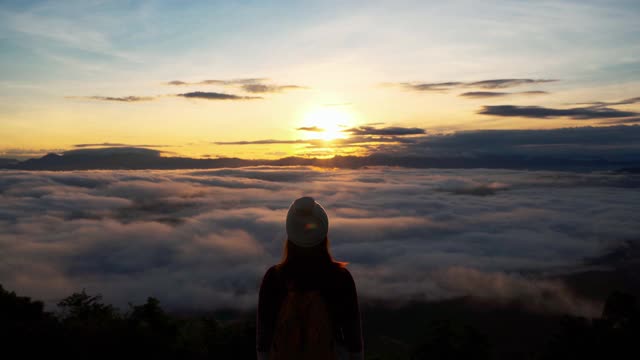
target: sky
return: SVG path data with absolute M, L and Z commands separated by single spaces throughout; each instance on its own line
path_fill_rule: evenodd
M 640 122 L 640 5 L 637 1 L 447 1 L 233 1 L 0 1 L 0 157 L 22 159 L 87 147 L 133 146 L 160 150 L 165 156 L 275 158 L 293 155 L 323 157 L 348 154 L 362 155 L 377 151 L 382 136 L 387 150 L 409 138 L 429 141 L 432 136 L 490 130 L 534 130 L 592 126 L 631 125 Z

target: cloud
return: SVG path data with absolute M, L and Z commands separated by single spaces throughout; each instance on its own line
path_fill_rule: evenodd
M 637 112 L 624 111 L 606 107 L 584 107 L 564 109 L 549 108 L 537 106 L 498 105 L 494 106 L 485 106 L 477 112 L 478 114 L 508 117 L 546 118 L 550 118 L 565 117 L 576 120 L 585 120 L 611 118 L 629 117 L 639 115 Z
M 600 122 L 600 124 L 613 125 L 614 125 L 635 124 L 640 125 L 640 117 L 629 117 L 631 118 L 613 119 L 608 119 Z
M 296 128 L 296 130 L 301 131 L 319 132 L 323 132 L 325 130 L 316 126 L 311 126 L 309 127 L 302 127 Z
M 537 79 L 516 78 L 512 79 L 494 79 L 470 82 L 460 82 L 454 81 L 448 82 L 426 83 L 409 82 L 390 84 L 400 86 L 408 90 L 422 92 L 441 92 L 455 89 L 468 88 L 495 89 L 501 89 L 515 87 L 525 85 L 534 85 L 548 83 L 558 81 L 551 79 Z
M 152 148 L 163 147 L 170 147 L 170 145 L 150 144 L 132 144 L 118 143 L 105 142 L 101 143 L 93 143 L 81 144 L 77 144 L 71 145 L 75 148 L 81 148 L 104 147 L 139 147 L 143 148 L 148 147 Z
M 464 179 L 451 179 L 453 180 L 443 182 L 438 186 L 438 190 L 459 195 L 469 195 L 482 196 L 495 195 L 499 191 L 507 190 L 510 187 L 506 184 L 495 181 L 493 182 L 479 182 L 472 180 Z
M 374 137 L 368 136 L 352 136 L 348 138 L 331 140 L 317 139 L 305 139 L 283 140 L 269 139 L 242 141 L 214 142 L 212 144 L 221 145 L 266 145 L 289 144 L 304 144 L 308 145 L 307 148 L 325 148 L 329 147 L 334 149 L 342 147 L 348 147 L 359 146 L 363 147 L 368 144 L 377 143 L 406 143 L 412 141 L 401 137 L 391 136 L 382 137 L 378 136 Z M 323 130 L 311 127 L 312 130 L 308 130 L 300 128 L 296 130 L 307 131 L 323 131 Z M 309 151 L 304 155 L 310 156 Z M 328 155 L 335 155 L 333 152 Z M 283 164 L 287 166 L 291 164 Z
M 532 168 L 571 168 L 566 161 L 574 162 L 574 166 L 581 163 L 585 166 L 590 161 L 599 161 L 604 160 L 612 163 L 609 167 L 625 162 L 640 163 L 640 144 L 636 141 L 640 134 L 640 126 L 624 126 L 580 127 L 539 130 L 484 130 L 462 131 L 450 134 L 437 134 L 415 138 L 411 142 L 388 148 L 382 151 L 395 156 L 439 159 L 444 163 L 448 159 L 465 159 L 479 167 L 505 167 L 522 166 Z M 460 161 L 459 166 L 464 164 Z
M 518 95 L 522 94 L 527 95 L 536 95 L 549 94 L 545 91 L 535 91 L 513 92 L 504 92 L 482 91 L 474 91 L 462 93 L 458 96 L 472 98 L 486 98 L 503 97 L 513 95 Z
M 259 282 L 267 267 L 279 260 L 285 235 L 284 218 L 292 200 L 304 193 L 316 197 L 329 212 L 332 251 L 337 259 L 349 261 L 361 299 L 407 301 L 418 298 L 435 300 L 467 295 L 493 302 L 520 302 L 539 311 L 590 315 L 593 308 L 589 301 L 573 294 L 561 279 L 548 279 L 544 274 L 581 270 L 585 260 L 600 256 L 622 239 L 636 239 L 640 226 L 633 215 L 640 211 L 637 181 L 634 189 L 620 185 L 633 180 L 633 174 L 537 172 L 505 170 L 459 170 L 378 168 L 325 171 L 308 167 L 256 167 L 250 168 L 185 171 L 2 171 L 0 178 L 0 281 L 4 286 L 51 303 L 79 289 L 105 294 L 105 300 L 123 306 L 155 295 L 171 308 L 209 309 L 219 307 L 249 308 L 255 306 Z M 479 197 L 473 189 L 495 189 Z
M 237 86 L 245 92 L 254 93 L 276 93 L 291 90 L 308 89 L 307 87 L 296 85 L 287 85 L 267 84 L 268 78 L 238 78 L 240 79 L 222 80 L 204 80 L 196 82 L 188 82 L 177 80 L 175 80 L 164 83 L 165 85 L 182 86 L 196 86 L 207 85 L 230 86 Z
M 618 101 L 610 102 L 604 102 L 600 101 L 596 102 L 580 103 L 575 104 L 577 105 L 589 105 L 591 106 L 602 107 L 620 105 L 626 105 L 640 103 L 640 97 L 633 97 L 635 98 L 630 98 Z
M 101 157 L 113 155 L 135 155 L 135 154 L 147 156 L 158 157 L 160 156 L 161 152 L 157 150 L 140 147 L 136 147 L 116 146 L 117 147 L 101 148 L 83 148 L 64 151 L 64 156 L 72 156 L 83 155 L 88 156 Z
M 589 317 L 597 317 L 601 315 L 601 306 L 595 302 L 576 297 L 568 286 L 559 281 L 530 278 L 517 274 L 507 274 L 500 272 L 485 272 L 463 267 L 451 267 L 439 272 L 435 276 L 438 286 L 453 292 L 466 295 L 471 291 L 474 297 L 507 305 L 518 302 L 530 310 L 543 313 L 554 312 L 573 314 L 578 314 Z
M 175 80 L 164 83 L 165 85 L 176 86 L 191 86 L 208 85 L 231 86 L 237 86 L 242 90 L 246 92 L 259 94 L 266 93 L 276 93 L 290 90 L 307 89 L 307 87 L 296 85 L 284 85 L 264 84 L 270 79 L 264 78 L 237 78 L 239 79 L 222 80 L 212 79 L 193 82 L 188 82 L 179 80 Z M 226 93 L 196 91 L 173 95 L 186 98 L 194 98 L 210 100 L 246 100 L 263 99 L 263 97 L 257 96 L 244 96 Z M 67 99 L 78 99 L 117 102 L 139 102 L 155 100 L 156 97 L 133 96 L 119 97 L 95 96 L 68 96 Z
M 458 95 L 462 97 L 479 98 L 503 97 L 506 96 L 511 95 L 511 93 L 505 92 L 501 92 L 479 91 L 475 91 L 473 92 L 466 92 Z
M 512 93 L 513 94 L 517 94 L 534 95 L 545 95 L 550 93 L 546 91 L 532 90 L 534 91 L 527 91 Z
M 470 87 L 475 87 L 489 89 L 498 89 L 514 87 L 524 85 L 537 84 L 555 82 L 558 80 L 548 79 L 493 79 L 491 80 L 486 80 L 467 83 L 466 82 L 465 86 Z
M 397 84 L 408 90 L 417 91 L 446 91 L 456 87 L 464 86 L 465 83 L 459 82 L 443 82 L 439 83 L 401 83 Z
M 240 79 L 224 80 L 206 80 L 201 83 L 206 84 L 210 84 L 217 83 L 221 82 L 227 85 L 241 85 L 259 83 L 264 82 L 270 80 L 267 78 L 238 78 Z
M 353 134 L 351 135 L 368 136 L 374 135 L 389 136 L 396 136 L 415 135 L 424 134 L 427 132 L 423 129 L 419 128 L 393 127 L 378 128 L 371 126 L 361 126 L 343 130 L 343 132 Z
M 329 148 L 336 149 L 344 147 L 353 147 L 355 146 L 364 148 L 372 144 L 389 143 L 409 143 L 413 141 L 408 138 L 402 136 L 425 133 L 423 129 L 403 128 L 392 127 L 388 128 L 368 130 L 368 126 L 343 130 L 354 135 L 347 138 L 329 140 L 321 139 L 304 139 L 284 140 L 270 139 L 252 140 L 213 142 L 213 144 L 220 145 L 267 145 L 290 144 L 306 144 L 308 148 Z M 315 127 L 303 127 L 295 129 L 301 131 L 320 132 L 325 130 Z M 336 155 L 332 152 L 327 154 L 319 154 L 314 151 L 313 153 L 307 151 L 304 156 L 317 156 Z
M 215 79 L 205 80 L 194 82 L 188 82 L 177 80 L 170 81 L 165 83 L 165 85 L 185 86 L 204 85 L 240 85 L 255 84 L 270 80 L 266 78 L 237 78 L 239 79 L 223 80 Z
M 278 85 L 256 84 L 246 84 L 241 87 L 244 91 L 252 93 L 272 93 L 281 92 L 286 90 L 303 89 L 307 89 L 306 87 L 295 85 Z
M 95 100 L 100 101 L 123 102 L 139 102 L 150 101 L 156 99 L 153 97 L 134 96 L 118 97 L 94 96 L 68 96 L 67 99 L 78 99 Z
M 178 96 L 188 98 L 193 98 L 211 100 L 244 100 L 263 99 L 262 97 L 252 96 L 240 96 L 232 94 L 212 92 L 205 92 L 197 91 L 195 92 L 191 92 L 175 95 Z
M 286 144 L 304 144 L 309 142 L 306 140 L 283 140 L 267 139 L 262 140 L 244 141 L 231 141 L 223 142 L 225 141 L 218 142 L 214 142 L 214 144 L 219 145 L 253 145 Z

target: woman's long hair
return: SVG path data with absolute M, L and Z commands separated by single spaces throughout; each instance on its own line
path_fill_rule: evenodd
M 345 267 L 348 263 L 336 261 L 332 256 L 329 249 L 329 241 L 326 236 L 321 243 L 312 247 L 301 247 L 286 239 L 284 248 L 282 261 L 277 266 L 280 268 L 308 268 L 310 267 L 317 268 L 325 266 L 332 266 Z

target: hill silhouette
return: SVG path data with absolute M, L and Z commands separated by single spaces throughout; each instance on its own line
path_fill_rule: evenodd
M 366 358 L 379 360 L 394 359 L 572 359 L 633 358 L 640 354 L 640 315 L 636 296 L 614 291 L 607 299 L 601 317 L 597 319 L 527 312 L 516 304 L 498 306 L 479 303 L 469 298 L 427 303 L 413 303 L 396 306 L 380 303 L 364 302 L 362 308 Z M 100 295 L 91 295 L 82 290 L 59 301 L 55 312 L 45 311 L 43 303 L 8 291 L 0 286 L 0 337 L 4 354 L 19 354 L 23 357 L 56 357 L 66 359 L 104 359 L 140 357 L 166 359 L 255 359 L 255 312 L 228 311 L 186 314 L 170 313 L 162 308 L 159 300 L 151 297 L 143 304 L 132 305 L 125 312 L 104 303 Z
M 51 153 L 41 157 L 18 162 L 14 161 L 0 162 L 0 168 L 26 170 L 71 170 L 126 169 L 189 169 L 232 168 L 252 166 L 312 166 L 328 168 L 341 168 L 350 169 L 371 166 L 393 166 L 409 168 L 461 168 L 518 169 L 571 170 L 584 170 L 630 168 L 638 164 L 634 161 L 614 161 L 598 158 L 587 159 L 551 156 L 536 156 L 509 154 L 489 154 L 470 156 L 442 156 L 375 154 L 364 156 L 336 156 L 331 158 L 287 157 L 276 159 L 204 158 L 172 157 L 161 156 L 161 151 L 144 148 L 128 147 L 113 147 L 111 148 L 83 149 L 67 151 L 62 154 Z
M 10 166 L 18 163 L 19 161 L 14 159 L 8 158 L 0 158 L 0 168 L 7 166 Z

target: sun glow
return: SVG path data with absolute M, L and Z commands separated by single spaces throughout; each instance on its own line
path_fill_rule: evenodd
M 304 137 L 307 139 L 318 139 L 328 141 L 349 137 L 344 130 L 354 126 L 354 119 L 352 113 L 346 109 L 335 107 L 323 107 L 308 112 L 304 118 L 301 128 L 306 131 Z

